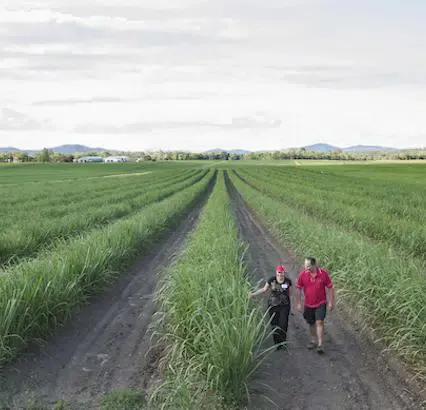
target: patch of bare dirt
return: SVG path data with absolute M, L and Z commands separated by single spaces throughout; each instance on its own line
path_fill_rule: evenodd
M 250 408 L 255 409 L 330 410 L 381 410 L 422 409 L 421 399 L 411 388 L 401 375 L 390 369 L 377 347 L 368 338 L 361 336 L 348 319 L 339 309 L 327 313 L 325 324 L 325 354 L 321 355 L 306 348 L 308 341 L 308 327 L 302 316 L 293 306 L 289 322 L 288 351 L 274 351 L 262 367 L 258 378 L 254 382 L 255 386 L 263 385 L 260 392 L 267 395 L 274 405 L 262 399 L 260 394 L 256 394 Z M 249 244 L 247 259 L 250 275 L 263 285 L 266 278 L 274 274 L 274 267 L 281 262 L 285 265 L 294 284 L 304 261 L 298 261 L 290 250 L 283 249 L 249 208 L 227 178 L 228 189 L 231 196 L 242 239 Z M 262 305 L 266 308 L 265 300 Z
M 145 389 L 155 368 L 155 357 L 150 350 L 151 345 L 148 329 L 154 309 L 152 299 L 159 274 L 184 248 L 188 234 L 195 226 L 202 208 L 214 184 L 213 179 L 209 188 L 194 209 L 183 218 L 178 228 L 170 232 L 169 236 L 149 254 L 143 257 L 109 289 L 76 315 L 70 323 L 60 330 L 41 348 L 31 348 L 23 354 L 18 361 L 0 371 L 0 408 L 15 409 L 23 409 L 32 398 L 44 405 L 53 405 L 59 400 L 64 400 L 76 409 L 97 409 L 100 397 L 109 391 L 124 388 Z
M 90 177 L 90 179 L 93 178 L 107 178 L 122 177 L 135 176 L 139 175 L 143 175 L 152 173 L 152 171 L 148 171 L 144 172 L 136 173 L 131 173 L 113 174 L 107 175 L 100 177 Z

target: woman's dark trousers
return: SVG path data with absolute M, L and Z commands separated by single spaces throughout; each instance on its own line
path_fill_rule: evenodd
M 272 316 L 271 324 L 275 329 L 273 335 L 274 343 L 279 344 L 283 342 L 286 342 L 287 338 L 288 322 L 290 311 L 290 305 L 281 305 L 277 306 L 270 306 L 269 312 L 271 318 Z

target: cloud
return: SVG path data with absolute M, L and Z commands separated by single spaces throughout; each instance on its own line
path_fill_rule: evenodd
M 305 5 L 313 5 L 323 0 L 272 0 L 262 3 L 256 0 L 177 0 L 173 2 L 166 0 L 146 0 L 142 2 L 137 0 L 121 0 L 119 6 L 115 0 L 88 1 L 48 0 L 37 7 L 33 2 L 25 6 L 25 2 L 14 0 L 16 10 L 30 12 L 41 15 L 47 9 L 51 12 L 60 12 L 78 17 L 87 17 L 99 15 L 101 9 L 103 16 L 114 18 L 119 17 L 137 20 L 146 20 L 172 18 L 208 16 L 212 18 L 229 15 L 232 11 L 239 18 L 255 17 L 262 13 L 270 19 L 278 13 L 282 17 L 289 9 Z
M 150 47 L 161 46 L 175 46 L 183 44 L 197 45 L 201 44 L 206 45 L 216 43 L 228 43 L 233 40 L 229 30 L 234 21 L 227 19 L 212 20 L 204 18 L 193 19 L 189 18 L 170 19 L 164 18 L 152 21 L 141 18 L 140 20 L 114 16 L 95 15 L 83 17 L 77 17 L 69 14 L 48 10 L 32 10 L 30 11 L 19 11 L 5 12 L 0 19 L 3 26 L 4 37 L 8 45 L 48 44 L 73 43 L 97 44 L 106 43 L 110 46 L 116 44 Z
M 62 99 L 42 100 L 36 101 L 31 104 L 34 106 L 64 106 L 82 104 L 116 103 L 128 101 L 132 101 L 130 99 L 126 99 L 118 97 L 94 97 L 96 98 L 76 99 L 71 98 L 69 99 Z
M 0 115 L 0 130 L 5 131 L 35 130 L 48 129 L 52 128 L 50 123 L 46 121 L 41 121 L 31 117 L 21 112 L 8 108 L 1 108 Z
M 161 101 L 165 98 L 163 93 L 151 93 L 146 95 L 142 98 L 120 97 L 106 97 L 80 98 L 56 99 L 35 101 L 31 103 L 32 106 L 47 107 L 69 106 L 93 104 L 104 104 L 127 103 L 140 103 L 146 101 Z M 168 96 L 168 100 L 197 100 L 215 96 L 218 94 L 211 92 L 199 92 L 197 93 Z
M 191 121 L 151 121 L 130 123 L 118 126 L 116 125 L 111 126 L 87 124 L 80 125 L 75 128 L 75 132 L 81 134 L 139 134 L 145 132 L 150 132 L 181 129 L 186 130 L 196 129 L 197 130 L 206 130 L 206 129 L 222 131 L 227 130 L 246 130 L 279 128 L 283 122 L 279 119 L 253 118 L 236 117 L 227 122 Z
M 309 138 L 322 138 L 338 145 L 354 145 L 367 135 L 380 136 L 382 145 L 393 135 L 411 135 L 413 140 L 424 134 L 426 105 L 425 8 L 415 2 L 397 7 L 397 2 L 358 0 L 270 0 L 266 2 L 255 0 L 123 0 L 45 0 L 41 1 L 15 0 L 0 8 L 0 105 L 13 111 L 2 113 L 2 126 L 14 129 L 13 138 L 29 139 L 35 135 L 41 140 L 86 138 L 89 143 L 101 134 L 113 141 L 117 136 L 130 147 L 136 135 L 146 133 L 144 140 L 151 138 L 164 144 L 188 145 L 197 138 L 210 147 L 220 140 L 235 146 L 250 145 L 283 147 L 283 134 L 292 144 L 310 144 Z M 57 133 L 46 132 L 54 124 Z M 5 131 L 1 137 L 10 138 Z
M 376 69 L 358 67 L 348 67 L 345 69 L 338 67 L 297 67 L 294 71 L 290 72 L 282 71 L 281 79 L 291 84 L 298 84 L 305 85 L 309 87 L 333 89 L 375 89 L 385 87 L 403 85 L 426 85 L 426 74 L 421 70 L 413 70 L 410 72 L 401 72 L 396 70 Z
M 103 43 L 107 43 L 111 46 L 121 44 L 149 47 L 162 46 L 177 46 L 181 44 L 210 44 L 213 40 L 211 37 L 182 30 L 170 30 L 164 31 L 160 30 L 138 29 L 140 30 L 131 29 L 124 31 L 92 27 L 74 22 L 49 22 L 45 23 L 16 24 L 9 28 L 7 38 L 8 43 L 14 45 L 65 43 L 72 43 L 76 44 L 85 43 L 101 45 Z

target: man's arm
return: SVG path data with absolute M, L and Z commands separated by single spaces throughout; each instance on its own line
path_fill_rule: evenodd
M 302 310 L 302 306 L 301 299 L 302 289 L 298 287 L 296 287 L 295 297 L 296 303 L 296 309 L 300 311 Z
M 331 312 L 332 311 L 335 305 L 335 291 L 334 286 L 330 288 L 328 288 L 328 295 L 329 299 L 328 308 Z
M 326 270 L 325 273 L 326 279 L 325 284 L 328 290 L 327 292 L 328 294 L 328 308 L 330 311 L 333 310 L 335 303 L 335 293 L 334 284 L 330 277 L 329 273 Z
M 299 273 L 299 275 L 296 284 L 295 298 L 296 302 L 296 309 L 299 311 L 303 310 L 302 309 L 301 297 L 302 291 L 303 286 L 302 273 Z

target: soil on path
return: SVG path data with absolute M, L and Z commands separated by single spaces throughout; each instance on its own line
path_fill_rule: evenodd
M 23 409 L 32 401 L 47 406 L 53 405 L 59 400 L 64 400 L 74 409 L 97 409 L 101 396 L 110 391 L 125 388 L 144 389 L 150 381 L 156 356 L 152 351 L 148 329 L 154 309 L 152 299 L 159 273 L 172 262 L 184 247 L 188 234 L 195 226 L 202 208 L 214 184 L 214 179 L 195 208 L 184 217 L 177 229 L 171 230 L 167 238 L 148 254 L 142 258 L 108 290 L 89 305 L 82 309 L 71 322 L 61 329 L 40 349 L 33 348 L 21 355 L 20 360 L 0 371 L 0 408 L 15 409 Z
M 381 410 L 422 409 L 420 398 L 413 393 L 410 388 L 394 371 L 390 370 L 379 354 L 377 347 L 364 337 L 363 339 L 338 310 L 327 313 L 325 324 L 325 355 L 307 349 L 308 337 L 308 328 L 302 316 L 293 306 L 289 320 L 288 341 L 288 351 L 274 351 L 262 366 L 261 372 L 254 384 L 263 384 L 262 393 L 269 397 L 276 405 L 262 399 L 260 394 L 255 396 L 251 409 L 329 410 Z M 249 244 L 247 259 L 250 274 L 262 287 L 267 277 L 274 275 L 275 266 L 281 263 L 285 265 L 294 285 L 302 264 L 287 250 L 282 248 L 261 222 L 250 210 L 231 182 L 227 179 L 228 190 L 231 196 L 242 239 Z M 259 295 L 259 299 L 267 299 Z

